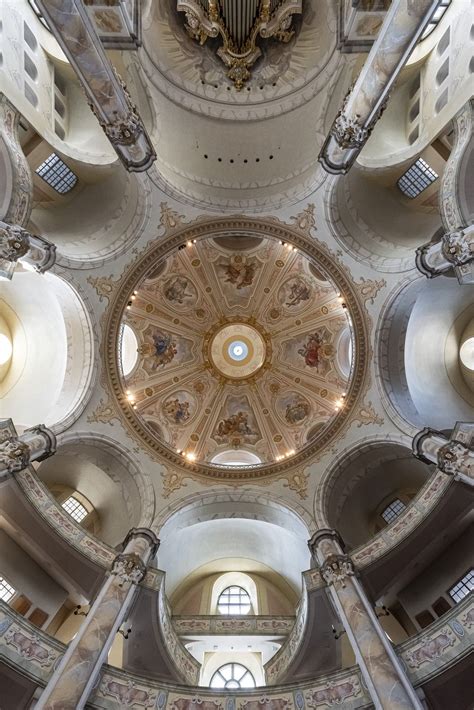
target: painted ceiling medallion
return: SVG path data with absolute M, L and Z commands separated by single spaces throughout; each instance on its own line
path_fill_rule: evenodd
M 212 467 L 212 460 L 229 451 L 249 452 L 265 465 L 289 458 L 317 440 L 342 416 L 346 396 L 351 388 L 353 335 L 351 315 L 338 289 L 320 264 L 316 264 L 299 251 L 280 240 L 240 236 L 188 240 L 186 247 L 150 262 L 128 284 L 134 296 L 122 312 L 117 341 L 121 400 L 128 404 L 128 415 L 147 440 L 185 457 L 187 461 Z M 130 328 L 136 340 L 136 361 L 130 370 Z
M 220 34 L 223 44 L 215 51 L 228 69 L 227 74 L 237 90 L 241 90 L 251 75 L 251 69 L 262 53 L 257 44 L 258 37 L 266 39 L 272 38 L 287 43 L 292 37 L 294 33 L 291 27 L 293 15 L 302 13 L 302 0 L 177 0 L 177 11 L 185 13 L 185 27 L 190 36 L 202 45 L 210 38 L 217 38 Z

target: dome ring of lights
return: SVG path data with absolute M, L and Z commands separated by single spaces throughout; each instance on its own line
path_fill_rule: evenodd
M 154 454 L 154 458 L 201 477 L 232 481 L 253 480 L 298 470 L 341 433 L 360 395 L 371 358 L 365 311 L 353 281 L 325 246 L 276 220 L 231 217 L 200 220 L 180 227 L 144 252 L 114 290 L 106 317 L 106 371 L 109 387 L 130 431 Z M 139 342 L 136 366 L 126 378 L 122 375 L 120 351 L 121 334 L 125 325 L 133 328 Z M 244 466 L 217 465 L 210 462 L 218 453 L 235 448 L 255 453 L 263 463 Z M 337 343 L 342 341 L 343 320 L 350 330 L 351 370 L 342 375 L 338 367 Z M 252 359 L 251 371 L 241 378 L 235 376 L 239 364 L 229 353 L 237 343 L 237 356 Z M 226 374 L 211 352 L 220 333 L 224 333 L 218 349 L 235 371 Z M 227 243 L 236 237 L 258 246 L 233 250 Z M 318 289 L 318 314 L 307 293 L 313 289 Z M 226 395 L 215 404 L 205 398 L 220 390 Z M 285 316 L 280 318 L 274 299 L 279 300 Z M 232 299 L 224 310 L 220 305 L 232 291 Z M 297 364 L 293 367 L 286 356 L 290 351 Z M 258 312 L 247 304 L 263 304 Z M 217 283 L 222 291 L 213 294 Z M 254 361 L 256 343 L 260 349 Z M 316 382 L 324 376 L 326 383 Z

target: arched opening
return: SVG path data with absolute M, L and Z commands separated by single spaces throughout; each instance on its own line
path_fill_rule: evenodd
M 138 488 L 135 469 L 127 463 L 126 458 L 117 450 L 105 443 L 82 436 L 77 440 L 60 445 L 55 455 L 41 463 L 37 469 L 38 475 L 56 499 L 75 520 L 109 545 L 115 546 L 122 542 L 130 528 L 140 525 L 146 501 L 142 499 L 143 491 Z M 86 514 L 79 521 L 74 513 L 84 510 Z
M 166 572 L 166 589 L 175 618 L 205 615 L 214 615 L 217 623 L 226 617 L 245 620 L 256 615 L 267 615 L 293 618 L 301 591 L 301 573 L 309 567 L 308 532 L 305 526 L 293 512 L 277 504 L 264 504 L 251 496 L 240 495 L 235 497 L 224 496 L 187 505 L 173 514 L 163 526 L 160 532 L 161 545 L 158 556 L 159 567 Z M 215 674 L 222 665 L 237 663 L 248 668 L 258 686 L 264 684 L 264 666 L 281 646 L 281 639 L 267 631 L 259 635 L 246 634 L 241 630 L 237 635 L 228 630 L 204 637 L 185 636 L 183 640 L 187 648 L 202 665 L 200 684 L 207 687 Z
M 410 450 L 399 444 L 388 442 L 375 442 L 364 446 L 345 457 L 328 475 L 326 482 L 326 492 L 323 502 L 326 517 L 329 525 L 340 533 L 348 549 L 354 549 L 371 539 L 376 533 L 395 521 L 430 477 L 434 468 L 414 458 Z
M 72 287 L 60 278 L 50 273 L 43 275 L 18 269 L 13 280 L 1 283 L 0 290 L 0 330 L 4 338 L 3 345 L 4 363 L 0 365 L 0 395 L 5 415 L 11 417 L 18 427 L 28 427 L 41 422 L 59 429 L 78 416 L 86 404 L 93 378 L 94 358 L 93 336 L 89 316 L 83 303 Z
M 430 281 L 420 278 L 409 281 L 390 300 L 383 313 L 378 328 L 378 359 L 382 386 L 388 402 L 407 424 L 417 428 L 428 426 L 438 429 L 452 429 L 456 421 L 472 421 L 474 410 L 474 378 L 472 372 L 462 360 L 462 353 L 468 358 L 469 339 L 474 331 L 474 309 L 469 289 L 459 287 L 456 279 L 441 277 Z M 464 343 L 468 343 L 463 352 Z

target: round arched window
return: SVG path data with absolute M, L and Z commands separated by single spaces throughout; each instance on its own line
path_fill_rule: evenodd
M 230 615 L 241 615 L 250 613 L 251 605 L 250 598 L 248 592 L 243 588 L 239 586 L 229 586 L 220 594 L 217 605 L 219 613 Z
M 244 666 L 238 663 L 229 663 L 221 666 L 213 675 L 210 682 L 210 688 L 227 689 L 252 688 L 256 686 L 254 677 L 250 671 Z

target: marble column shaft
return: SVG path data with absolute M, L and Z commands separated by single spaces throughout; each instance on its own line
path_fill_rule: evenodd
M 77 75 L 84 89 L 90 105 L 105 133 L 127 170 L 132 171 L 144 171 L 149 169 L 156 158 L 155 152 L 143 123 L 124 84 L 116 72 L 102 46 L 101 42 L 82 0 L 36 0 L 36 4 L 43 14 L 52 32 Z
M 55 453 L 56 449 L 56 438 L 53 432 L 41 424 L 24 431 L 20 436 L 11 435 L 0 443 L 0 480 L 8 475 L 22 470 L 34 461 L 41 461 L 49 457 Z
M 422 709 L 422 705 L 382 627 L 359 581 L 356 577 L 350 557 L 344 554 L 338 534 L 332 530 L 321 530 L 315 534 L 309 542 L 309 546 L 318 565 L 323 578 L 346 631 L 376 710 L 395 710 Z
M 74 639 L 70 643 L 66 652 L 48 683 L 36 706 L 36 710 L 81 710 L 85 705 L 92 690 L 118 630 L 125 618 L 138 588 L 138 584 L 145 577 L 147 564 L 156 552 L 159 542 L 153 532 L 147 529 L 137 528 L 130 531 L 124 543 L 124 551 L 116 557 L 103 585 Z
M 355 161 L 385 106 L 391 89 L 434 12 L 440 4 L 442 0 L 393 0 L 378 36 L 353 87 L 346 98 L 342 107 L 336 118 L 320 153 L 319 160 L 327 171 L 334 174 L 345 173 Z
M 455 438 L 450 440 L 444 434 L 430 428 L 426 428 L 417 434 L 413 440 L 413 452 L 416 457 L 428 463 L 434 463 L 441 471 L 474 488 L 474 450 L 469 446 Z

